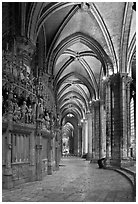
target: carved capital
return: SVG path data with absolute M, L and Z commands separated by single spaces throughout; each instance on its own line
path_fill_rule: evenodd
M 90 7 L 89 3 L 85 2 L 82 2 L 81 5 L 81 10 L 85 12 L 88 12 L 90 8 Z

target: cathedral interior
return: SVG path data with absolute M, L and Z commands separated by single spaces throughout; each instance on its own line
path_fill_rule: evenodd
M 3 2 L 2 5 L 2 183 L 4 189 L 8 189 L 22 183 L 43 180 L 44 176 L 52 175 L 54 171 L 60 171 L 60 162 L 62 157 L 69 156 L 84 158 L 92 163 L 96 163 L 100 159 L 105 158 L 105 168 L 122 168 L 136 165 L 136 159 L 136 10 L 134 2 Z

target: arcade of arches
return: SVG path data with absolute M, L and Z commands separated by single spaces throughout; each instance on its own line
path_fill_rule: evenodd
M 20 183 L 38 180 L 42 180 L 45 175 L 52 174 L 53 171 L 58 170 L 61 157 L 64 153 L 80 157 L 84 157 L 91 162 L 97 162 L 98 159 L 106 157 L 106 166 L 116 166 L 118 167 L 132 165 L 136 159 L 136 11 L 133 6 L 133 2 L 96 2 L 94 3 L 78 2 L 4 2 L 2 4 L 2 123 L 2 152 L 3 188 L 10 188 Z

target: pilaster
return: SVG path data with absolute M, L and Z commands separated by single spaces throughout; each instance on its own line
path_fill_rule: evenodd
M 100 158 L 105 158 L 106 156 L 106 115 L 105 108 L 105 104 L 103 100 L 100 100 L 100 105 L 99 103 L 100 107 L 100 122 L 99 120 L 100 124 L 100 129 L 99 144 L 99 158 L 102 159 Z
M 127 157 L 130 157 L 131 152 L 130 154 L 131 140 L 131 132 L 130 127 L 131 129 L 130 124 L 130 87 L 132 80 L 132 78 L 130 77 L 128 77 L 127 84 L 126 85 L 127 97 L 126 101 L 127 99 Z
M 93 100 L 91 104 L 92 121 L 92 155 L 91 162 L 94 162 L 98 160 L 99 158 L 99 140 L 100 142 L 99 138 L 100 132 L 99 127 L 100 123 L 99 122 L 100 117 L 99 113 L 100 115 L 99 104 L 99 100 Z
M 35 162 L 35 140 L 34 136 L 35 134 L 33 130 L 32 133 L 30 135 L 30 178 L 29 176 L 30 180 L 30 181 L 34 181 L 36 179 L 36 175 Z
M 60 129 L 56 129 L 56 133 L 55 144 L 55 166 L 56 170 L 59 170 L 60 154 Z
M 121 142 L 121 134 L 122 136 L 121 129 L 121 118 L 120 95 L 120 75 L 118 74 L 116 74 L 111 76 L 111 161 L 111 165 L 116 166 L 120 166 L 121 156 L 121 146 L 120 148 Z
M 12 122 L 13 112 L 13 106 L 12 102 L 13 96 L 12 84 L 10 90 L 9 88 L 8 103 L 8 127 L 6 133 L 6 159 L 5 163 L 4 178 L 4 185 L 3 187 L 8 189 L 13 187 L 12 174 L 11 160 L 12 152 L 12 147 L 11 134 L 13 126 Z
M 41 132 L 42 124 L 42 120 L 39 118 L 37 118 L 36 124 L 37 122 L 36 133 L 36 180 L 42 180 L 42 137 Z
M 47 150 L 48 148 L 48 160 L 47 173 L 48 175 L 52 175 L 52 116 L 50 113 L 50 133 L 48 137 Z
M 125 164 L 129 162 L 129 157 L 130 151 L 129 147 L 130 129 L 130 121 L 129 117 L 130 109 L 130 84 L 132 80 L 127 74 L 128 73 L 123 73 L 121 74 L 120 75 L 120 88 L 121 86 L 120 93 L 120 111 L 121 115 L 120 119 L 121 127 L 121 161 L 121 166 L 127 165 Z
M 105 104 L 106 108 L 105 106 L 106 110 L 106 165 L 108 166 L 110 165 L 111 153 L 111 131 L 112 133 L 111 124 L 111 82 L 109 77 L 106 81 L 106 91 Z
M 78 126 L 78 156 L 81 156 L 82 154 L 82 127 L 80 123 Z
M 88 153 L 87 158 L 89 161 L 92 157 L 92 113 L 87 113 L 88 127 Z

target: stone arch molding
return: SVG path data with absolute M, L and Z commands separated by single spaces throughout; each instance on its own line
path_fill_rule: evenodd
M 111 60 L 102 47 L 97 41 L 92 38 L 88 36 L 83 33 L 77 32 L 67 37 L 63 40 L 61 42 L 55 49 L 53 46 L 53 50 L 52 50 L 50 55 L 48 59 L 47 60 L 48 66 L 47 64 L 49 74 L 53 74 L 53 70 L 56 64 L 56 62 L 58 58 L 67 48 L 76 43 L 80 42 L 90 48 L 98 57 L 98 58 L 102 64 L 103 68 L 104 75 L 108 74 L 109 69 L 113 71 L 113 67 L 112 62 Z
M 40 30 L 47 18 L 55 12 L 65 7 L 73 5 L 76 5 L 75 9 L 71 16 L 73 15 L 75 11 L 80 7 L 76 6 L 82 4 L 82 2 L 58 2 L 55 4 L 54 4 L 43 13 L 42 13 L 44 6 L 45 8 L 45 4 L 44 2 L 40 2 L 38 3 L 33 3 L 32 9 L 30 13 L 30 17 L 28 25 L 28 33 L 27 31 L 28 38 L 30 38 L 34 44 L 37 38 L 38 34 Z M 95 18 L 99 25 L 99 26 L 103 33 L 109 49 L 113 57 L 114 61 L 113 63 L 115 67 L 117 66 L 116 58 L 115 52 L 114 49 L 110 35 L 102 17 L 99 12 L 94 3 L 91 3 L 88 10 L 89 14 L 94 14 Z M 61 27 L 63 28 L 58 30 L 58 34 L 54 40 L 53 39 L 54 43 L 52 43 L 52 47 L 50 49 L 50 54 L 52 49 L 58 38 L 61 31 L 68 21 L 69 18 L 70 20 L 70 15 L 69 15 Z M 113 66 L 110 59 L 109 61 L 110 67 L 110 70 L 112 66 L 113 68 Z M 49 71 L 49 68 L 48 69 Z

